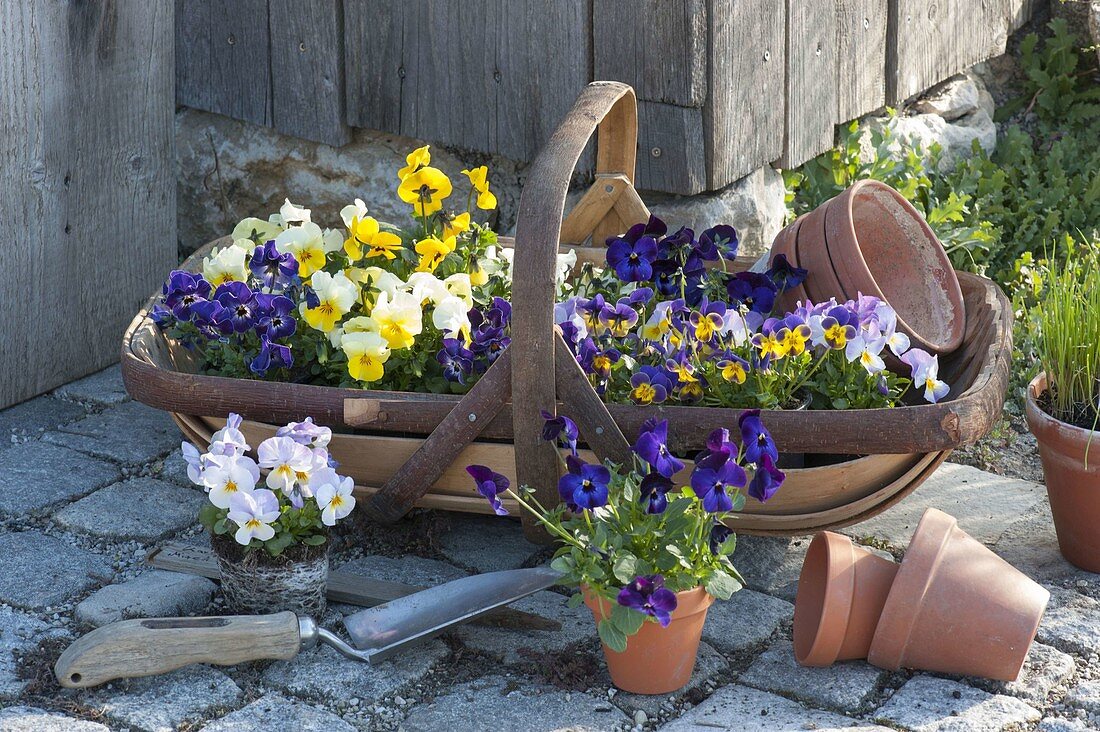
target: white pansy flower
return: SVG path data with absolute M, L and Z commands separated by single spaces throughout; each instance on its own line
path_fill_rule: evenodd
M 406 286 L 413 296 L 419 302 L 429 301 L 433 304 L 437 304 L 451 294 L 443 281 L 430 272 L 413 272 L 409 276 Z
M 311 210 L 292 203 L 287 197 L 279 210 L 279 215 L 283 223 L 287 225 L 302 224 L 311 222 Z
M 556 263 L 556 284 L 559 289 L 563 286 L 576 264 L 577 258 L 575 250 L 571 249 L 567 252 L 557 254 Z
M 203 262 L 203 277 L 215 288 L 224 283 L 233 281 L 244 282 L 248 277 L 248 270 L 245 262 L 246 252 L 241 248 L 234 246 L 230 246 L 219 250 L 215 249 Z
M 468 309 L 473 306 L 473 296 L 471 279 L 469 274 L 465 273 L 456 273 L 443 280 L 447 290 L 451 295 L 461 298 L 466 304 Z
M 502 257 L 496 245 L 491 245 L 486 250 L 479 264 L 481 268 L 488 276 L 498 275 L 505 277 L 510 268 L 510 259 L 506 259 Z
M 213 454 L 236 455 L 242 455 L 251 449 L 244 434 L 240 429 L 243 419 L 238 413 L 230 413 L 227 418 L 225 426 L 211 435 L 209 452 Z
M 290 495 L 298 483 L 307 481 L 309 473 L 313 466 L 313 454 L 308 448 L 289 437 L 272 437 L 262 442 L 258 449 L 259 465 L 269 470 L 266 481 L 268 487 Z
M 433 324 L 449 338 L 467 337 L 470 332 L 471 324 L 468 315 L 469 308 L 463 299 L 453 295 L 446 298 L 435 307 L 432 317 Z
M 280 513 L 278 498 L 269 490 L 261 489 L 251 493 L 239 493 L 233 496 L 228 507 L 229 511 L 227 518 L 235 523 L 239 527 L 233 538 L 240 544 L 247 546 L 253 538 L 268 542 L 276 533 L 270 524 L 278 520 Z
M 349 515 L 355 505 L 355 499 L 353 494 L 354 482 L 350 477 L 339 478 L 333 471 L 331 478 L 316 488 L 315 493 L 318 505 L 321 509 L 322 523 L 327 526 L 334 526 L 336 521 Z
M 275 238 L 285 228 L 280 224 L 253 217 L 249 217 L 240 221 L 234 228 L 231 235 L 235 245 L 252 251 L 257 242 L 262 243 Z M 249 242 L 247 248 L 244 242 Z
M 362 199 L 356 198 L 353 203 L 341 208 L 340 215 L 345 227 L 351 229 L 354 219 L 362 219 L 367 215 L 368 211 L 367 207 Z
M 252 493 L 260 476 L 259 468 L 250 457 L 236 455 L 206 455 L 206 466 L 202 472 L 203 485 L 207 489 L 211 503 L 220 509 L 228 508 L 231 497 L 239 493 Z
M 400 277 L 390 272 L 379 267 L 369 267 L 364 270 L 369 279 L 370 288 L 381 293 L 386 293 L 391 299 L 395 296 L 399 289 L 402 289 L 406 284 Z

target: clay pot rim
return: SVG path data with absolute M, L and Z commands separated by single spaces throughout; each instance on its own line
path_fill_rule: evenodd
M 858 194 L 865 188 L 872 188 L 887 193 L 918 226 L 925 237 L 936 245 L 931 250 L 949 275 L 948 280 L 942 288 L 954 316 L 945 341 L 930 340 L 929 334 L 919 333 L 909 325 L 901 313 L 897 312 L 898 328 L 909 335 L 916 345 L 933 353 L 947 354 L 959 348 L 965 335 L 965 305 L 963 295 L 952 265 L 942 245 L 928 223 L 908 200 L 889 185 L 876 180 L 865 179 L 856 182 L 843 192 L 823 205 L 827 207 L 825 218 L 842 213 L 846 215 L 846 224 L 843 228 L 850 230 L 855 245 L 851 252 L 850 263 L 859 266 L 866 274 L 873 287 L 861 294 L 874 296 L 885 302 L 889 302 L 878 284 L 877 279 L 865 260 L 852 223 L 853 219 L 853 204 Z M 826 229 L 825 241 L 830 260 L 834 260 L 834 249 L 830 244 Z M 849 299 L 855 299 L 860 293 L 849 292 L 844 288 L 844 295 Z M 843 289 L 846 280 L 837 275 Z
M 848 537 L 828 531 L 822 531 L 814 537 L 807 551 L 807 559 L 803 564 L 803 572 L 810 568 L 809 553 L 820 540 L 824 546 L 825 576 L 818 622 L 809 648 L 804 654 L 800 653 L 798 645 L 793 646 L 798 664 L 810 666 L 827 666 L 836 661 L 842 647 L 855 593 L 855 547 Z M 800 575 L 799 588 L 807 578 Z M 796 622 L 799 604 L 796 596 Z M 838 631 L 832 633 L 826 632 L 831 628 Z
M 1090 458 L 1095 456 L 1100 465 L 1100 430 L 1090 430 L 1061 420 L 1045 411 L 1038 403 L 1038 399 L 1048 388 L 1046 373 L 1041 371 L 1029 384 L 1026 391 L 1025 408 L 1025 416 L 1030 430 L 1039 440 L 1060 443 L 1059 451 L 1070 457 L 1083 457 L 1087 448 L 1096 451 L 1089 453 Z

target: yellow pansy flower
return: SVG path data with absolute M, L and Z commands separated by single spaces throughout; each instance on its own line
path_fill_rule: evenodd
M 378 331 L 392 349 L 408 348 L 414 344 L 415 338 L 422 330 L 422 311 L 419 301 L 409 292 L 396 292 L 392 298 L 385 292 L 379 294 L 377 302 L 371 312 L 371 318 L 378 326 Z
M 402 246 L 401 238 L 394 233 L 380 230 L 377 220 L 368 216 L 361 219 L 357 217 L 353 219 L 349 230 L 350 236 L 344 241 L 343 248 L 352 262 L 357 261 L 365 256 L 369 258 L 381 256 L 389 260 L 397 258 L 395 252 L 400 250 Z
M 444 238 L 456 236 L 469 230 L 470 226 L 471 218 L 469 211 L 458 215 L 444 217 L 444 229 L 443 234 Z
M 348 371 L 352 378 L 364 382 L 371 382 L 376 381 L 384 375 L 384 364 L 390 356 L 390 350 L 385 341 L 377 332 L 354 332 L 345 334 L 340 345 L 341 349 L 348 358 Z
M 314 307 L 307 307 L 307 303 L 302 303 L 300 310 L 308 324 L 312 327 L 326 333 L 334 329 L 337 322 L 352 309 L 359 296 L 359 287 L 340 272 L 335 275 L 330 275 L 322 270 L 312 275 L 310 285 L 320 302 Z
M 811 336 L 811 331 L 808 325 L 800 324 L 790 329 L 785 329 L 783 344 L 788 354 L 793 355 L 798 355 L 802 353 L 806 350 L 806 344 L 809 340 Z
M 415 246 L 415 251 L 422 256 L 416 271 L 427 272 L 433 272 L 448 254 L 455 250 L 456 242 L 454 236 L 441 240 L 431 237 L 418 242 Z
M 754 339 L 754 343 L 759 350 L 761 357 L 771 357 L 777 359 L 784 357 L 788 351 L 782 337 L 778 337 L 775 333 L 768 334 L 764 333 L 760 333 Z
M 477 191 L 478 195 L 476 202 L 477 207 L 483 210 L 492 210 L 496 208 L 497 202 L 495 195 L 489 189 L 487 177 L 487 166 L 480 166 L 470 170 L 463 170 L 462 173 L 468 177 L 474 189 Z
M 477 259 L 471 261 L 469 275 L 470 281 L 473 286 L 482 286 L 486 284 L 489 278 L 488 274 Z
M 442 201 L 452 193 L 452 184 L 445 174 L 436 168 L 428 167 L 423 167 L 405 177 L 398 188 L 398 195 L 405 202 L 413 205 L 417 215 L 426 216 L 434 213 L 442 208 Z
M 402 180 L 412 173 L 430 164 L 431 158 L 429 150 L 429 146 L 426 145 L 414 150 L 406 156 L 406 166 L 398 170 L 398 179 Z

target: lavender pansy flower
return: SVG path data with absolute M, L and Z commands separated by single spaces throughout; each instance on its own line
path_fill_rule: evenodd
M 331 442 L 332 430 L 328 427 L 316 425 L 311 417 L 307 416 L 303 422 L 291 422 L 276 431 L 276 436 L 288 436 L 296 442 L 314 448 L 324 448 Z
M 912 380 L 915 387 L 924 389 L 924 398 L 931 403 L 935 403 L 947 396 L 950 390 L 949 385 L 938 379 L 938 356 L 934 356 L 919 348 L 913 348 L 901 357 L 902 362 L 911 367 Z
M 671 620 L 671 613 L 677 608 L 677 599 L 675 593 L 664 587 L 663 577 L 659 574 L 648 576 L 639 576 L 620 590 L 617 599 L 618 604 L 638 611 L 655 618 L 662 627 L 667 627 Z

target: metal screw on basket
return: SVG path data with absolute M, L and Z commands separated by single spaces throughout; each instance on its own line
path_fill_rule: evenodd
M 664 153 L 660 147 L 653 147 L 651 150 L 651 156 L 655 158 L 659 158 Z

